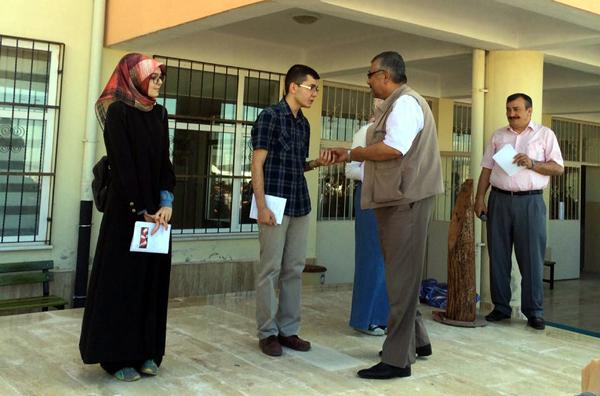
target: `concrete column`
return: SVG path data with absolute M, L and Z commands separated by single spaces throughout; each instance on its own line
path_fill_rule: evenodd
M 485 51 L 480 49 L 474 49 L 472 60 L 472 97 L 471 120 L 471 159 L 470 173 L 474 183 L 474 188 L 476 188 L 478 182 L 480 171 L 480 166 L 483 155 L 484 147 L 484 123 L 485 101 Z M 489 300 L 489 274 L 486 274 L 485 283 L 482 277 L 481 267 L 482 259 L 482 222 L 476 217 L 474 229 L 476 289 L 478 294 L 482 295 L 482 282 L 486 287 L 486 292 Z
M 491 51 L 487 54 L 485 69 L 487 93 L 485 97 L 485 110 L 484 135 L 486 145 L 495 130 L 508 124 L 505 113 L 506 97 L 513 93 L 520 92 L 525 93 L 531 97 L 533 102 L 533 109 L 532 120 L 537 123 L 542 122 L 543 70 L 544 57 L 542 52 L 532 51 Z M 511 303 L 513 310 L 513 316 L 519 316 L 520 308 L 520 284 L 521 278 L 513 253 L 513 273 L 511 281 L 513 296 Z M 486 260 L 482 260 L 482 304 L 491 303 L 491 298 L 489 294 L 489 262 L 486 256 Z
M 318 182 L 319 168 L 305 173 L 307 182 L 312 209 L 310 213 L 307 253 L 307 259 L 315 258 L 317 253 L 317 216 L 319 200 L 318 197 Z M 309 159 L 312 160 L 318 158 L 320 150 L 321 140 L 321 133 L 322 127 L 321 120 L 323 97 L 323 82 L 319 81 L 320 91 L 313 103 L 310 109 L 301 109 L 304 115 L 310 123 L 310 136 Z

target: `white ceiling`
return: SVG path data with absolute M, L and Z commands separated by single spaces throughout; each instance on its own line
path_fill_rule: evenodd
M 408 71 L 424 81 L 434 81 L 428 89 L 430 94 L 446 97 L 462 98 L 470 96 L 472 48 L 542 50 L 545 54 L 544 83 L 544 107 L 561 113 L 578 111 L 600 118 L 600 102 L 579 104 L 579 102 L 600 99 L 600 15 L 588 13 L 547 0 L 304 0 L 300 9 L 296 0 L 272 0 L 164 30 L 117 45 L 121 48 L 173 55 L 207 61 L 236 62 L 228 64 L 250 67 L 262 67 L 276 71 L 285 71 L 285 65 L 304 61 L 314 67 L 327 79 L 365 84 L 364 73 L 373 55 L 385 50 L 397 50 L 405 57 Z M 320 18 L 312 25 L 300 25 L 292 20 L 293 15 L 314 14 Z M 567 105 L 560 97 L 567 97 L 577 103 Z M 219 59 L 205 59 L 208 54 Z

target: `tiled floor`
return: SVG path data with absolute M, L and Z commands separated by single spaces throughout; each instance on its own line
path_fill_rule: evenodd
M 588 273 L 582 273 L 581 278 L 576 280 L 559 281 L 555 282 L 554 289 L 551 291 L 546 283 L 545 288 L 545 300 L 544 304 L 545 316 L 547 320 L 563 324 L 596 333 L 600 333 L 600 274 Z
M 591 359 L 600 357 L 600 339 L 552 328 L 539 332 L 525 327 L 525 322 L 515 320 L 473 329 L 451 327 L 432 321 L 429 308 L 422 307 L 433 345 L 433 356 L 416 361 L 411 378 L 382 381 L 367 381 L 356 377 L 356 370 L 376 363 L 383 338 L 359 334 L 347 327 L 351 293 L 347 287 L 337 289 L 305 290 L 303 302 L 303 328 L 300 334 L 313 342 L 313 351 L 303 353 L 286 350 L 281 358 L 271 358 L 259 353 L 254 332 L 254 299 L 252 294 L 173 301 L 170 307 L 166 356 L 159 376 L 132 383 L 116 382 L 96 365 L 86 366 L 81 363 L 77 348 L 82 310 L 78 310 L 0 317 L 0 395 L 266 395 L 526 395 L 573 395 L 580 392 L 581 370 Z

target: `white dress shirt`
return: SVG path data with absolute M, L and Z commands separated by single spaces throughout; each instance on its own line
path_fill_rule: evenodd
M 352 161 L 345 165 L 345 174 L 347 178 L 359 181 L 363 181 L 363 162 Z M 367 130 L 373 123 L 369 123 L 360 128 L 354 135 L 351 148 L 360 147 L 366 147 L 366 136 Z
M 383 143 L 399 151 L 405 156 L 409 150 L 416 136 L 424 128 L 424 115 L 422 110 L 416 99 L 409 95 L 404 95 L 397 99 L 391 112 L 386 122 L 386 134 Z

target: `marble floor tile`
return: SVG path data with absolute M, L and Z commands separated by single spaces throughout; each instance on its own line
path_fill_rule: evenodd
M 413 375 L 408 378 L 385 381 L 367 381 L 356 377 L 356 370 L 376 364 L 384 337 L 375 337 L 356 332 L 348 326 L 351 289 L 341 288 L 309 288 L 303 291 L 302 329 L 300 335 L 314 343 L 311 352 L 297 352 L 284 348 L 283 356 L 274 359 L 259 352 L 255 329 L 253 293 L 244 292 L 223 296 L 175 299 L 170 302 L 167 336 L 167 351 L 158 377 L 145 377 L 136 383 L 117 382 L 97 365 L 84 365 L 79 358 L 78 343 L 82 313 L 80 309 L 0 317 L 0 395 L 62 395 L 258 395 L 262 396 L 313 395 L 367 396 L 374 395 L 574 395 L 580 392 L 581 370 L 592 358 L 600 358 L 600 339 L 549 327 L 544 332 L 527 328 L 524 321 L 513 320 L 474 329 L 451 327 L 433 321 L 429 307 L 420 306 L 432 341 L 433 356 L 418 359 L 412 368 Z

